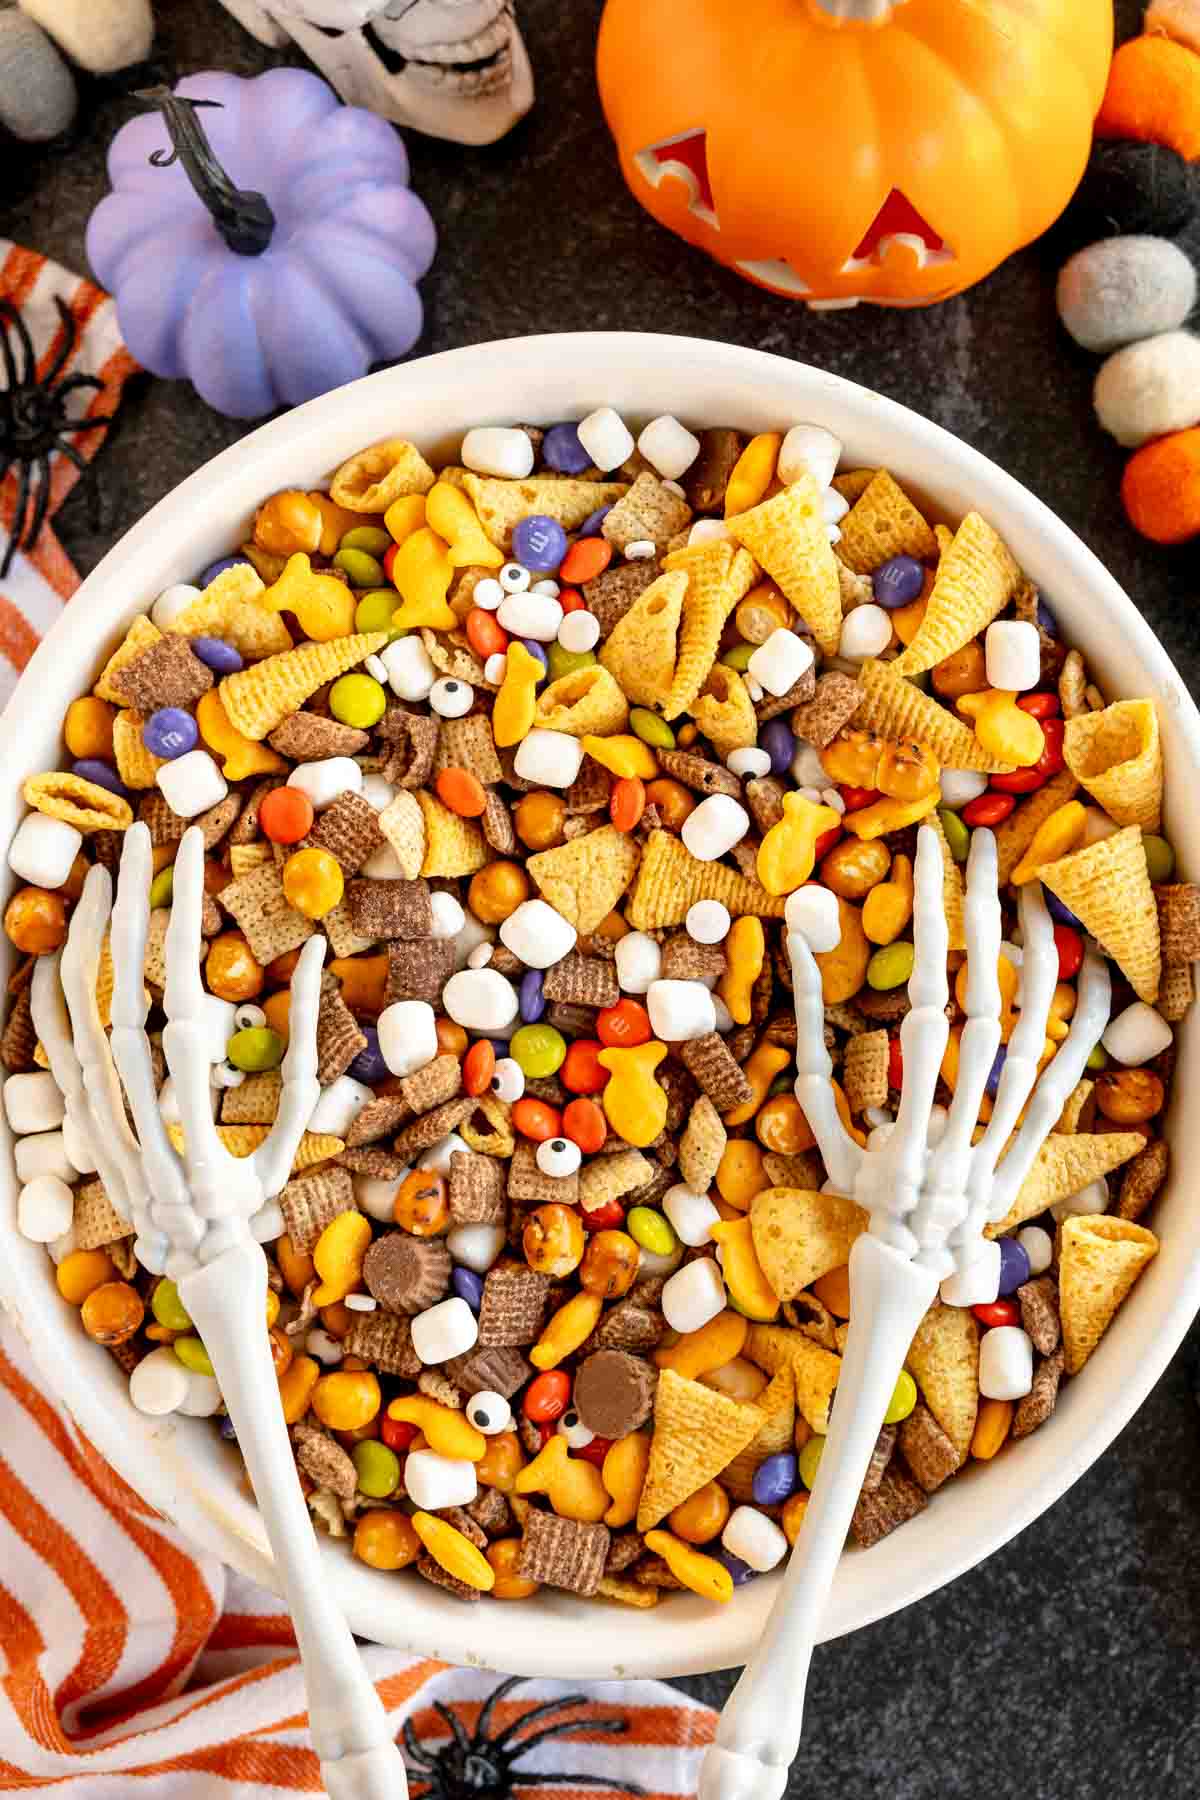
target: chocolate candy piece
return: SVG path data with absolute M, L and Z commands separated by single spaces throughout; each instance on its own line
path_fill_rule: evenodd
M 385 1234 L 373 1242 L 366 1253 L 363 1264 L 363 1279 L 368 1290 L 381 1306 L 392 1312 L 416 1315 L 444 1298 L 450 1281 L 451 1258 L 441 1239 L 413 1237 L 406 1232 L 394 1231 Z
M 638 1428 L 651 1415 L 658 1372 L 644 1359 L 620 1349 L 603 1349 L 589 1356 L 578 1368 L 573 1389 L 573 1403 L 582 1423 L 597 1436 L 615 1440 Z
M 388 945 L 388 976 L 384 1002 L 389 1005 L 395 1000 L 420 999 L 436 1005 L 440 1000 L 443 987 L 454 973 L 455 949 L 453 941 L 427 937 L 405 942 L 393 941 Z

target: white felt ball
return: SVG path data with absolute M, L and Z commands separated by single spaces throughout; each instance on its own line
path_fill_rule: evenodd
M 1180 327 L 1193 308 L 1197 287 L 1196 271 L 1184 252 L 1165 238 L 1133 235 L 1108 238 L 1079 251 L 1064 265 L 1057 283 L 1057 306 L 1062 323 L 1074 340 L 1087 350 L 1104 354 L 1124 346 Z
M 1133 449 L 1155 438 L 1195 426 L 1200 420 L 1200 337 L 1186 331 L 1172 331 L 1132 344 L 1108 357 L 1096 379 L 1093 399 L 1099 422 L 1121 445 Z

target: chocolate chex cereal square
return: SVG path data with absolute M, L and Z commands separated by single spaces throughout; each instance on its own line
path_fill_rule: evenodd
M 320 814 L 304 842 L 304 846 L 323 849 L 334 856 L 346 877 L 355 877 L 383 840 L 376 811 L 361 795 L 347 790 Z M 351 900 L 352 921 L 355 908 Z M 353 882 L 352 888 L 361 885 Z
M 381 772 L 388 781 L 399 788 L 414 789 L 426 786 L 432 777 L 439 735 L 439 721 L 434 717 L 409 713 L 398 706 L 388 710 L 376 729 L 388 748 Z
M 431 935 L 433 920 L 428 884 L 421 879 L 410 881 L 398 878 L 381 880 L 360 879 L 349 882 L 346 892 L 352 928 L 361 935 L 384 940 L 402 939 L 408 941 L 427 938 Z
M 598 1008 L 614 1007 L 621 996 L 614 966 L 604 961 L 583 956 L 573 951 L 545 971 L 542 990 L 546 999 Z
M 413 1379 L 421 1372 L 422 1364 L 411 1343 L 411 1321 L 404 1314 L 394 1314 L 378 1309 L 370 1313 L 352 1313 L 353 1322 L 344 1340 L 346 1350 L 388 1375 Z
M 493 1266 L 485 1277 L 480 1311 L 477 1343 L 480 1347 L 501 1346 L 525 1346 L 535 1343 L 540 1333 L 550 1287 L 549 1276 L 514 1262 L 503 1262 Z
M 681 1046 L 680 1053 L 684 1064 L 720 1113 L 725 1113 L 748 1102 L 752 1097 L 751 1084 L 742 1067 L 736 1062 L 719 1033 L 709 1033 L 702 1037 L 687 1041 Z
M 896 1467 L 889 1467 L 875 1490 L 861 1493 L 852 1520 L 851 1529 L 855 1540 L 862 1548 L 868 1548 L 923 1510 L 928 1503 L 925 1492 L 908 1474 Z
M 436 1057 L 420 1069 L 405 1077 L 399 1082 L 399 1091 L 414 1113 L 423 1114 L 453 1099 L 460 1093 L 462 1085 L 461 1065 L 458 1058 L 448 1053 Z
M 445 718 L 441 722 L 434 762 L 435 775 L 448 768 L 459 767 L 474 775 L 486 789 L 502 779 L 502 769 L 496 750 L 490 720 L 485 714 L 474 713 L 458 718 Z
M 558 1177 L 545 1174 L 536 1163 L 536 1145 L 522 1137 L 517 1143 L 508 1170 L 508 1196 L 511 1201 L 542 1203 L 558 1201 L 570 1206 L 577 1202 L 579 1191 L 579 1176 L 577 1171 L 568 1176 Z
M 421 938 L 408 941 L 392 940 L 388 946 L 388 976 L 384 1004 L 403 999 L 424 1000 L 436 1005 L 440 1000 L 443 987 L 454 972 L 455 954 L 453 942 L 445 939 Z
M 340 1168 L 329 1168 L 315 1171 L 290 1180 L 277 1198 L 288 1234 L 295 1248 L 303 1252 L 309 1251 L 327 1225 L 336 1217 L 355 1208 L 352 1179 L 347 1170 Z
M 365 1104 L 345 1133 L 345 1142 L 348 1149 L 373 1144 L 390 1135 L 411 1116 L 411 1109 L 400 1094 L 378 1095 Z
M 413 1160 L 421 1152 L 448 1136 L 475 1107 L 476 1102 L 473 1098 L 465 1096 L 442 1104 L 416 1118 L 394 1139 L 393 1148 L 396 1154 L 406 1160 Z
M 365 749 L 370 740 L 367 732 L 306 710 L 301 710 L 284 720 L 268 737 L 270 747 L 297 763 L 330 759 L 336 756 L 352 756 Z
M 520 1576 L 585 1596 L 595 1594 L 603 1574 L 610 1541 L 609 1529 L 601 1523 L 585 1523 L 565 1518 L 538 1509 L 530 1512 L 526 1520 L 517 1571 Z
M 518 845 L 510 809 L 504 799 L 494 791 L 489 790 L 480 823 L 488 846 L 500 856 L 510 856 Z
M 454 1225 L 479 1224 L 504 1224 L 508 1215 L 505 1194 L 504 1164 L 493 1158 L 467 1151 L 454 1151 L 450 1158 L 448 1201 L 450 1217 Z
M 112 686 L 128 706 L 145 715 L 165 707 L 186 708 L 211 689 L 214 682 L 213 672 L 195 655 L 186 636 L 174 634 L 161 638 L 117 671 L 112 678 Z
M 323 1088 L 344 1074 L 362 1050 L 366 1049 L 368 1041 L 342 997 L 339 982 L 329 971 L 325 971 L 322 978 L 316 1033 L 317 1063 L 317 1077 Z
M 856 713 L 864 697 L 862 688 L 856 679 L 838 671 L 832 671 L 822 675 L 817 682 L 813 695 L 794 709 L 790 723 L 794 734 L 820 750 L 826 748 Z
M 477 1346 L 472 1350 L 452 1359 L 444 1365 L 446 1376 L 467 1396 L 481 1392 L 496 1392 L 508 1400 L 533 1375 L 532 1367 L 520 1350 L 510 1346 Z

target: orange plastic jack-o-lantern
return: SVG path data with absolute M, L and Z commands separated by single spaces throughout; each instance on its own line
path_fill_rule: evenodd
M 1048 227 L 1065 207 L 1084 169 L 1112 52 L 1111 0 L 608 0 L 599 37 L 600 96 L 633 194 L 660 222 L 764 288 L 817 305 L 838 306 L 865 300 L 912 307 L 958 294 Z

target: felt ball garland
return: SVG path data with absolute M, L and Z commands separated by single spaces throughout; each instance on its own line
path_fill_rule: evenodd
M 1175 545 L 1200 534 L 1200 335 L 1183 328 L 1197 298 L 1197 269 L 1172 238 L 1194 219 L 1200 200 L 1192 164 L 1200 155 L 1200 0 L 1153 0 L 1145 16 L 1145 34 L 1119 46 L 1096 124 L 1097 143 L 1067 221 L 1077 235 L 1083 225 L 1098 235 L 1069 258 L 1058 278 L 1056 302 L 1063 326 L 1079 346 L 1106 357 L 1095 380 L 1094 403 L 1100 425 L 1133 452 L 1122 479 L 1122 502 L 1134 528 L 1155 542 Z

